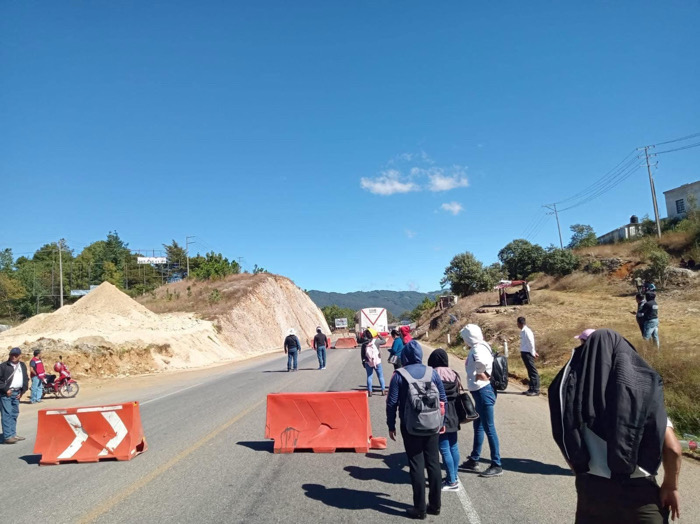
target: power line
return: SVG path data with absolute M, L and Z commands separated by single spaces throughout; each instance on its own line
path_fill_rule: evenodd
M 700 142 L 699 142 L 685 146 L 671 149 L 654 153 L 650 155 L 653 156 L 674 152 L 688 149 L 700 146 Z
M 700 132 L 678 138 L 667 141 L 654 144 L 644 147 L 654 147 L 668 144 L 686 140 L 700 136 Z

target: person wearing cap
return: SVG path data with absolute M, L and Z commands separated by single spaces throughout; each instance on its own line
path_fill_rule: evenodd
M 389 350 L 389 362 L 393 364 L 395 370 L 402 367 L 401 360 L 401 356 L 403 349 L 405 346 L 401 338 L 400 333 L 395 329 L 391 329 L 391 335 L 393 339 L 392 346 Z
M 301 345 L 299 339 L 296 335 L 294 328 L 289 328 L 287 336 L 284 341 L 284 351 L 287 356 L 287 371 L 297 371 L 298 363 L 298 354 L 301 350 Z
M 10 350 L 9 356 L 8 360 L 0 365 L 0 411 L 4 443 L 7 444 L 13 444 L 19 441 L 25 440 L 25 438 L 17 435 L 16 430 L 17 419 L 19 415 L 19 402 L 22 396 L 28 389 L 29 380 L 26 365 L 20 361 L 21 349 L 16 347 Z
M 324 370 L 326 367 L 326 356 L 327 348 L 330 344 L 326 335 L 322 333 L 322 329 L 319 325 L 316 329 L 316 334 L 314 337 L 312 344 L 317 353 L 317 357 L 319 362 L 319 370 Z
M 46 375 L 44 366 L 41 357 L 41 349 L 33 349 L 33 357 L 30 362 L 31 388 L 30 403 L 42 402 L 43 390 L 43 386 L 46 381 Z
M 646 340 L 653 340 L 657 348 L 660 348 L 659 337 L 659 324 L 658 305 L 656 301 L 656 293 L 652 291 L 648 291 L 645 295 L 646 301 L 642 308 L 641 312 L 643 316 L 643 338 Z
M 535 341 L 533 332 L 526 324 L 526 318 L 521 316 L 517 318 L 517 325 L 520 330 L 520 350 L 522 360 L 527 370 L 528 376 L 529 387 L 528 391 L 523 393 L 528 396 L 538 396 L 540 393 L 540 381 L 538 371 L 534 361 L 539 355 L 535 348 Z
M 617 332 L 609 329 L 587 329 L 575 337 L 581 344 L 572 351 L 572 357 L 557 375 L 550 386 L 548 396 L 553 437 L 576 477 L 577 506 L 575 520 L 576 524 L 659 524 L 667 522 L 669 510 L 674 518 L 679 515 L 678 481 L 682 451 L 664 407 L 663 382 L 659 374 L 638 355 L 635 348 Z M 655 476 L 662 462 L 664 467 L 664 478 L 661 488 L 656 484 Z

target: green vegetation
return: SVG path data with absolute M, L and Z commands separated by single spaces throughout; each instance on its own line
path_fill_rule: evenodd
M 355 316 L 355 310 L 348 308 L 342 308 L 336 305 L 329 305 L 321 308 L 321 309 L 328 324 L 331 328 L 335 326 L 335 319 L 340 318 L 346 318 L 348 322 L 348 329 L 353 331 L 355 324 L 354 314 Z
M 385 290 L 361 291 L 346 293 L 325 292 L 316 290 L 308 290 L 307 293 L 317 306 L 321 308 L 328 306 L 335 305 L 341 308 L 347 308 L 355 312 L 363 308 L 372 307 L 386 308 L 388 312 L 402 319 L 408 319 L 408 314 L 427 297 L 434 298 L 439 295 L 439 291 L 425 293 L 414 291 L 397 291 Z
M 585 247 L 591 247 L 598 244 L 597 237 L 593 229 L 590 225 L 576 224 L 569 227 L 573 234 L 567 247 L 570 249 L 575 249 Z
M 487 268 L 469 252 L 465 252 L 454 257 L 449 266 L 445 269 L 444 276 L 441 281 L 441 287 L 449 284 L 452 292 L 458 295 L 466 296 L 491 289 L 498 281 L 502 274 L 502 269 L 498 263 Z M 416 320 L 413 316 L 420 306 L 415 309 L 411 316 L 412 320 Z

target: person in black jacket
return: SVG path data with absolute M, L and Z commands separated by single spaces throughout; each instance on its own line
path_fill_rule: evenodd
M 656 293 L 652 291 L 648 291 L 645 295 L 646 301 L 641 311 L 643 318 L 643 337 L 646 341 L 652 338 L 658 349 L 660 347 L 659 338 L 659 329 L 658 306 L 656 302 Z
M 297 371 L 298 361 L 298 355 L 301 351 L 301 345 L 299 339 L 296 335 L 294 329 L 290 328 L 287 336 L 284 341 L 284 351 L 287 356 L 287 371 Z
M 660 491 L 654 477 L 661 463 L 669 422 L 665 411 L 662 378 L 638 354 L 633 346 L 617 332 L 607 329 L 585 330 L 578 338 L 582 342 L 549 387 L 549 402 L 553 437 L 576 476 L 577 503 L 576 524 L 663 523 L 665 518 Z
M 13 444 L 26 438 L 16 435 L 16 425 L 19 414 L 19 402 L 23 394 L 28 390 L 29 380 L 27 370 L 25 363 L 20 361 L 21 350 L 18 348 L 12 348 L 7 361 L 0 364 L 0 411 L 4 442 L 6 444 Z
M 449 367 L 448 355 L 444 349 L 438 348 L 431 353 L 427 364 L 435 370 L 442 381 L 447 399 L 445 410 L 445 432 L 439 435 L 439 447 L 447 475 L 442 487 L 442 491 L 459 491 L 458 469 L 460 462 L 460 458 L 458 442 L 458 432 L 460 428 L 456 405 L 461 386 L 459 375 Z

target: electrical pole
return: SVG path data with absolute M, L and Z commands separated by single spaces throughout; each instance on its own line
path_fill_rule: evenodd
M 653 203 L 653 207 L 655 216 L 656 227 L 657 233 L 657 238 L 661 238 L 661 231 L 660 220 L 658 210 L 657 199 L 655 190 L 655 186 L 651 170 L 648 151 L 649 147 L 655 147 L 653 146 L 643 146 L 645 156 L 649 179 Z
M 186 264 L 187 268 L 186 270 L 187 278 L 189 278 L 189 272 L 190 274 L 189 267 L 189 245 L 194 243 L 196 242 L 192 242 L 189 240 L 196 237 L 194 236 L 187 236 L 186 239 L 186 260 L 187 258 Z
M 563 244 L 561 232 L 560 224 L 558 216 L 558 212 L 556 207 L 556 203 L 555 203 L 551 205 L 544 205 L 543 207 L 547 208 L 548 209 L 553 210 L 553 214 L 555 215 L 556 219 L 559 237 L 560 243 L 560 248 L 563 249 Z
M 59 271 L 60 293 L 60 307 L 63 307 L 64 303 L 63 290 L 63 282 L 62 259 L 62 247 L 63 239 L 60 239 L 58 243 L 59 255 Z

